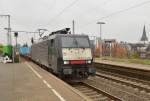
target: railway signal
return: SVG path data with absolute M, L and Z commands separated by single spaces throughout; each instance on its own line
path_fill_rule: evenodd
M 17 42 L 18 32 L 15 32 L 14 35 L 16 39 L 16 48 L 17 46 Z

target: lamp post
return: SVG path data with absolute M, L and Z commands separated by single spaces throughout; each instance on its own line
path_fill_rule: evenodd
M 102 24 L 107 24 L 105 22 L 97 22 L 97 24 L 99 24 L 100 27 L 100 41 L 99 41 L 99 45 L 100 45 L 100 41 L 102 41 Z M 100 57 L 102 57 L 102 45 L 101 45 L 101 50 L 99 49 L 100 53 L 99 54 Z M 100 47 L 99 48 L 100 48 Z

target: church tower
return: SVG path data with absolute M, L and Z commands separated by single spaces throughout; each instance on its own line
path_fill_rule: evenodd
M 148 40 L 148 36 L 147 38 L 145 26 L 144 24 L 143 33 L 141 39 L 141 41 L 143 41 L 145 45 L 146 40 L 147 42 Z

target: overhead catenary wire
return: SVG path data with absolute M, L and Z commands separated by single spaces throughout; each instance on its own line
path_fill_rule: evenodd
M 57 19 L 55 18 L 58 18 L 60 16 L 71 7 L 75 4 L 78 3 L 76 2 L 80 0 L 74 0 L 74 1 L 69 4 L 69 5 L 64 8 L 55 16 L 50 20 L 51 23 Z
M 85 14 L 85 13 L 93 11 L 97 9 L 100 5 L 99 5 L 95 7 L 87 10 L 78 15 L 78 17 L 79 17 Z M 101 5 L 106 5 L 106 4 L 111 2 L 113 0 L 108 0 L 104 1 Z
M 106 0 L 104 3 L 104 5 L 112 1 L 114 0 Z
M 128 11 L 132 9 L 137 8 L 146 4 L 150 3 L 150 0 L 143 2 L 132 6 L 125 9 L 120 10 L 112 13 L 108 15 L 102 17 L 89 22 L 79 27 L 80 29 L 83 28 L 84 28 L 91 24 L 96 22 L 96 21 L 105 19 L 111 17 L 115 15 L 117 15 L 124 12 Z M 85 25 L 86 25 L 86 26 L 85 27 Z

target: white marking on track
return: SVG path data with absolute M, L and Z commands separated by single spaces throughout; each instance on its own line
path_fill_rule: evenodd
M 60 100 L 61 101 L 66 101 L 53 87 L 45 80 L 43 78 L 43 82 L 50 90 L 51 88 L 51 90 Z M 38 76 L 41 80 L 42 78 L 42 77 L 37 71 L 33 69 L 33 67 L 26 62 L 26 65 Z

